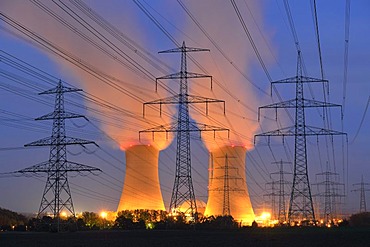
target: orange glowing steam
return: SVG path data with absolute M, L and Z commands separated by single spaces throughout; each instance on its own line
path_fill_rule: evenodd
M 76 29 L 71 30 L 54 19 L 34 3 L 21 1 L 1 1 L 1 9 L 28 28 L 51 42 L 74 58 L 80 64 L 77 66 L 57 56 L 51 56 L 66 75 L 62 80 L 72 76 L 71 81 L 78 82 L 87 94 L 95 97 L 85 102 L 88 108 L 88 117 L 100 120 L 100 128 L 107 134 L 114 144 L 124 150 L 131 145 L 151 145 L 160 150 L 170 144 L 172 136 L 158 133 L 154 136 L 150 133 L 143 133 L 139 140 L 139 131 L 151 128 L 171 122 L 171 118 L 174 113 L 170 108 L 163 107 L 162 112 L 166 113 L 159 117 L 159 112 L 152 107 L 143 118 L 143 103 L 168 96 L 164 90 L 158 93 L 155 92 L 155 80 L 145 75 L 127 61 L 133 59 L 147 70 L 152 69 L 152 65 L 140 58 L 135 50 L 131 50 L 126 47 L 110 34 L 98 27 L 94 22 L 90 21 L 90 25 L 99 30 L 100 34 L 94 35 L 75 22 L 72 18 L 51 2 L 40 2 L 64 20 L 75 25 Z M 125 14 L 120 13 L 116 16 L 130 17 L 131 24 L 127 26 L 129 34 L 124 33 L 133 39 L 145 42 L 147 39 L 134 28 L 129 28 L 139 23 L 136 17 L 129 8 L 125 8 Z M 119 27 L 120 23 L 111 22 L 114 26 Z M 73 9 L 72 3 L 66 3 Z M 87 39 L 92 40 L 94 44 L 90 43 Z M 86 39 L 81 38 L 81 32 Z M 111 42 L 107 46 L 104 42 Z M 118 11 L 116 8 L 110 11 Z M 147 44 L 139 44 L 143 47 Z M 124 49 L 124 53 L 119 51 Z M 156 48 L 153 53 L 157 52 Z
M 65 13 L 54 3 L 39 1 L 76 28 L 72 30 L 54 19 L 33 2 L 17 1 L 0 1 L 0 7 L 5 13 L 47 39 L 76 58 L 77 62 L 88 63 L 88 68 L 80 68 L 57 56 L 53 56 L 62 71 L 74 77 L 71 81 L 78 81 L 86 92 L 97 97 L 105 103 L 97 105 L 90 101 L 86 102 L 90 116 L 105 120 L 100 122 L 100 127 L 123 150 L 132 145 L 152 145 L 161 150 L 171 143 L 173 136 L 162 133 L 144 133 L 139 137 L 139 131 L 170 123 L 175 114 L 174 107 L 162 106 L 165 113 L 160 116 L 152 107 L 144 119 L 142 115 L 143 103 L 170 96 L 164 89 L 154 92 L 154 77 L 167 74 L 157 70 L 154 65 L 138 55 L 138 50 L 127 47 L 116 38 L 89 19 L 89 24 L 99 32 L 99 38 L 77 23 L 72 17 Z M 221 47 L 222 53 L 188 17 L 180 18 L 185 32 L 192 37 L 192 42 L 186 42 L 190 46 L 198 46 L 211 49 L 210 53 L 194 54 L 194 58 L 206 69 L 202 72 L 198 70 L 189 59 L 188 71 L 206 73 L 213 76 L 213 91 L 209 87 L 209 82 L 202 80 L 189 80 L 189 94 L 225 100 L 226 104 L 226 115 L 223 114 L 222 104 L 209 104 L 209 115 L 205 116 L 205 108 L 199 105 L 190 109 L 191 117 L 198 122 L 230 129 L 230 138 L 223 132 L 202 133 L 203 140 L 209 150 L 224 146 L 242 146 L 250 149 L 253 145 L 253 136 L 258 127 L 256 110 L 264 98 L 244 77 L 251 74 L 251 63 L 256 60 L 256 56 L 230 3 L 226 1 L 212 1 L 212 8 L 209 8 L 211 1 L 190 1 L 185 3 L 193 15 L 212 38 Z M 145 28 L 132 28 L 143 23 L 136 14 L 137 6 L 125 2 L 115 8 L 111 8 L 108 21 L 141 46 L 148 48 L 153 42 Z M 262 22 L 260 3 L 248 1 L 245 6 L 240 4 L 240 9 L 258 46 L 265 44 L 254 22 Z M 186 15 L 177 4 L 167 1 L 168 6 L 175 8 L 179 15 Z M 150 73 L 144 73 L 127 61 L 131 59 Z M 266 63 L 270 59 L 265 53 L 267 47 L 258 47 Z M 178 40 L 189 40 L 187 36 L 176 35 Z M 63 2 L 77 12 L 72 2 Z M 150 53 L 157 54 L 159 47 L 153 47 Z M 165 10 L 174 18 L 174 11 Z M 130 25 L 121 25 L 125 21 Z M 106 107 L 107 103 L 114 108 Z M 241 73 L 236 69 L 235 65 L 240 69 Z M 179 64 L 173 64 L 175 69 Z M 254 19 L 250 18 L 252 12 Z M 92 40 L 93 44 L 86 40 Z M 108 46 L 105 42 L 111 42 Z
M 197 122 L 230 129 L 230 137 L 224 132 L 216 132 L 202 133 L 202 138 L 206 146 L 210 150 L 218 149 L 223 146 L 241 146 L 249 149 L 253 148 L 253 137 L 259 126 L 257 119 L 257 110 L 261 103 L 266 97 L 249 82 L 246 76 L 252 74 L 250 68 L 256 56 L 249 42 L 233 9 L 229 2 L 221 1 L 215 1 L 213 7 L 209 10 L 209 3 L 201 1 L 185 3 L 203 28 L 212 39 L 212 43 L 205 35 L 194 23 L 188 23 L 188 33 L 193 33 L 192 37 L 197 38 L 197 44 L 201 44 L 206 48 L 210 48 L 211 53 L 199 53 L 192 55 L 205 70 L 201 73 L 206 73 L 214 77 L 212 91 L 205 80 L 189 80 L 190 94 L 224 100 L 226 104 L 226 112 L 224 116 L 223 105 L 219 103 L 208 104 L 209 113 L 207 117 L 204 106 L 197 105 L 197 108 L 191 108 L 191 115 Z M 262 10 L 259 4 L 248 2 L 248 6 L 253 13 L 255 20 L 262 22 L 261 14 Z M 247 20 L 251 32 L 255 32 L 255 43 L 260 44 L 264 44 L 261 37 L 253 25 L 253 20 Z M 189 61 L 188 70 L 196 73 L 201 71 Z M 206 15 L 201 15 L 205 12 L 210 13 Z M 222 17 L 222 22 L 219 21 L 221 15 Z M 214 42 L 220 47 L 215 47 Z M 246 18 L 251 14 L 245 14 Z M 242 71 L 239 73 L 236 67 Z M 266 82 L 262 85 L 268 85 Z

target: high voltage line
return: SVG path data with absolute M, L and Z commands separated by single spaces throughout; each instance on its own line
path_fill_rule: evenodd
M 171 67 L 157 59 L 148 52 L 142 49 L 137 49 L 137 45 L 134 40 L 128 40 L 128 37 L 122 38 L 121 33 L 100 16 L 93 10 L 89 9 L 90 7 L 78 0 L 74 0 L 70 2 L 87 16 L 88 14 L 91 19 L 95 18 L 94 21 L 105 27 L 104 30 L 111 33 L 116 39 L 121 38 L 121 42 L 123 43 L 133 51 L 136 49 L 135 53 L 138 54 L 154 68 L 159 71 L 164 71 L 173 70 Z M 109 77 L 101 71 L 94 70 L 97 68 L 92 67 L 84 61 L 79 63 L 80 58 L 69 56 L 68 51 L 63 52 L 60 48 L 40 36 L 37 38 L 33 36 L 38 44 L 53 53 L 57 54 L 73 63 L 76 66 L 84 70 L 110 85 L 116 90 L 129 95 L 132 91 L 136 92 L 136 88 L 132 87 L 130 89 L 130 84 L 122 82 L 121 80 L 117 80 L 117 78 Z M 111 44 L 109 44 L 110 40 L 104 40 L 101 33 L 95 33 L 96 37 L 101 37 L 101 43 L 98 43 L 81 30 L 79 30 L 79 35 L 83 36 L 86 42 L 95 42 L 95 49 L 102 50 L 108 56 L 113 57 L 120 54 L 122 60 L 116 62 L 126 67 L 124 60 L 124 54 L 119 50 Z M 112 104 L 96 96 L 89 95 L 87 91 L 86 96 L 80 95 L 78 97 L 80 97 L 89 102 L 104 109 L 109 109 L 115 112 L 124 114 L 136 121 L 141 121 L 141 118 L 137 116 L 135 112 L 128 111 L 118 106 Z M 91 120 L 100 124 L 119 127 L 115 122 L 123 119 L 115 117 L 115 113 L 111 114 L 99 111 L 96 107 L 88 107 L 77 102 L 77 96 L 76 99 L 68 102 L 76 107 L 82 107 L 85 109 L 98 115 L 100 119 L 96 118 Z M 84 23 L 83 20 L 78 13 L 69 12 L 69 8 L 65 3 L 53 1 L 61 9 L 75 20 L 79 20 L 82 26 L 91 33 L 94 29 L 89 29 L 90 23 Z M 72 30 L 76 31 L 75 27 L 65 22 L 67 20 L 61 18 L 58 14 L 39 1 L 31 1 L 44 11 L 53 16 L 57 20 L 65 23 L 66 26 Z M 264 164 L 261 168 L 255 158 L 252 155 L 249 160 L 263 180 L 268 172 Z M 151 71 L 140 70 L 142 69 L 131 64 L 130 64 L 132 70 L 145 80 L 150 80 L 154 77 Z M 2 84 L 3 87 L 13 93 L 20 93 L 21 91 L 4 84 Z M 19 81 L 23 78 L 17 78 L 9 73 L 3 75 L 15 80 Z M 287 156 L 290 151 L 288 143 L 283 144 Z M 135 131 L 135 122 L 127 122 L 131 127 L 132 125 L 131 131 Z M 154 16 L 149 18 L 154 22 L 156 22 L 159 27 L 161 26 L 160 22 L 156 20 Z M 238 137 L 245 138 L 246 136 L 242 133 L 235 132 Z M 170 39 L 174 37 L 162 26 L 164 33 L 168 33 Z M 141 5 L 141 9 L 147 12 L 139 1 L 134 1 L 138 6 Z M 222 48 L 215 43 L 215 46 L 221 54 Z M 245 106 L 247 102 L 241 102 L 240 104 L 247 109 L 252 110 Z M 226 60 L 232 61 L 225 52 L 224 56 Z M 18 26 L 22 30 L 27 33 L 27 28 Z M 26 92 L 22 92 L 22 97 L 28 97 Z M 144 122 L 153 124 L 149 119 L 145 119 Z M 170 89 L 161 84 L 162 87 L 171 92 Z M 122 86 L 116 86 L 115 83 L 123 83 Z M 271 156 L 275 155 L 270 146 Z M 144 102 L 143 99 L 136 98 L 137 101 Z M 209 33 L 204 28 L 204 34 Z M 48 79 L 44 77 L 43 81 L 48 81 Z M 227 91 L 227 88 L 221 87 L 223 90 Z M 114 139 L 118 139 L 119 137 L 115 135 Z M 169 113 L 170 118 L 174 113 Z M 135 97 L 134 94 L 128 97 Z M 236 67 L 238 66 L 234 63 L 232 64 Z M 228 91 L 228 93 L 232 95 L 232 92 Z M 199 113 L 199 109 L 194 109 Z M 197 21 L 194 15 L 194 21 Z M 181 6 L 182 2 L 178 1 Z M 128 87 L 130 90 L 125 91 Z M 258 187 L 258 184 L 256 180 L 255 182 Z M 192 15 L 190 11 L 188 15 Z M 229 117 L 227 120 L 230 123 Z M 36 78 L 43 78 L 41 76 Z M 148 18 L 150 15 L 148 12 Z M 28 99 L 32 100 L 34 99 L 30 98 Z M 253 112 L 257 112 L 254 109 Z M 17 124 L 9 122 L 12 124 Z

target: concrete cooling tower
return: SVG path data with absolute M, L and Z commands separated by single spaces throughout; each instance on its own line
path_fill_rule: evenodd
M 208 199 L 205 212 L 206 216 L 214 215 L 215 216 L 227 214 L 229 212 L 232 217 L 243 225 L 251 225 L 255 218 L 248 191 L 246 180 L 246 171 L 245 166 L 246 148 L 239 146 L 235 147 L 225 146 L 211 152 L 209 166 L 209 176 Z
M 136 145 L 126 149 L 126 170 L 122 194 L 120 200 L 117 212 L 124 210 L 146 209 L 153 210 L 165 210 L 164 204 L 160 187 L 158 169 L 158 164 L 159 150 L 152 146 L 144 145 Z

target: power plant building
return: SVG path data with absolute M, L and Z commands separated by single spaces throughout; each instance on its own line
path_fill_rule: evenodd
M 210 153 L 209 174 L 208 199 L 204 215 L 209 216 L 230 215 L 237 221 L 244 225 L 251 225 L 255 218 L 254 212 L 252 206 L 249 195 L 246 180 L 246 171 L 245 167 L 246 148 L 239 146 L 225 146 L 214 150 Z
M 162 194 L 160 188 L 158 166 L 159 150 L 153 146 L 147 145 L 136 145 L 128 148 L 126 151 L 126 170 L 122 193 L 117 211 L 142 209 L 155 210 L 165 210 Z

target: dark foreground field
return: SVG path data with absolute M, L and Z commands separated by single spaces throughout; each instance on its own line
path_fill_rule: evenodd
M 97 246 L 107 247 L 118 246 L 185 246 L 189 247 L 196 246 L 200 246 L 204 247 L 211 246 L 286 246 L 352 246 L 363 246 L 370 247 L 370 228 L 338 228 L 334 229 L 316 228 L 297 228 L 263 229 L 259 228 L 257 229 L 243 229 L 232 231 L 201 231 L 181 230 L 159 231 L 154 230 L 150 231 L 95 231 L 67 233 L 57 233 L 13 232 L 0 232 L 0 247 L 7 247 L 20 246 L 31 247 L 35 246 L 40 247 L 53 247 L 66 246 L 70 247 Z

